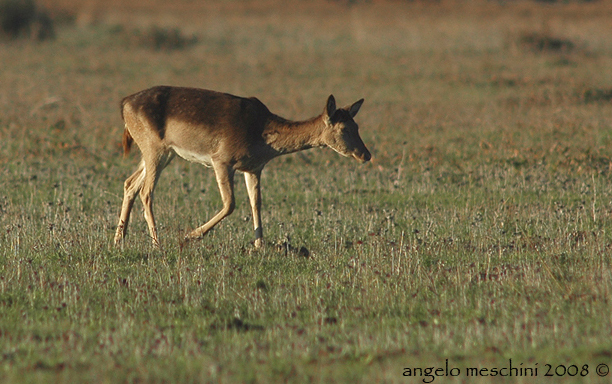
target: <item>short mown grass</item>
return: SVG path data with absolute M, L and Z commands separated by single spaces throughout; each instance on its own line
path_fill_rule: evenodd
M 468 368 L 523 367 L 538 367 L 538 377 L 506 377 L 504 382 L 605 382 L 596 373 L 597 364 L 611 364 L 612 196 L 610 191 L 612 106 L 607 93 L 612 87 L 612 37 L 607 4 L 548 5 L 548 28 L 525 31 L 545 6 L 539 4 L 435 6 L 396 3 L 296 5 L 296 12 L 262 5 L 257 14 L 244 14 L 252 5 L 229 3 L 212 10 L 185 5 L 184 30 L 198 30 L 188 50 L 158 50 L 126 44 L 118 33 L 124 28 L 102 23 L 79 30 L 64 25 L 51 42 L 11 41 L 2 45 L 0 103 L 0 349 L 0 377 L 6 382 L 449 382 L 450 377 L 402 376 L 416 368 L 455 366 L 464 382 L 499 382 L 499 377 L 466 377 Z M 137 202 L 124 246 L 111 246 L 122 198 L 122 183 L 138 164 L 138 151 L 122 158 L 119 98 L 155 84 L 190 85 L 260 98 L 273 111 L 287 118 L 304 119 L 320 113 L 330 92 L 342 105 L 367 98 L 357 118 L 364 141 L 375 157 L 363 166 L 327 150 L 313 150 L 273 160 L 263 173 L 265 249 L 254 250 L 250 210 L 241 175 L 236 176 L 236 211 L 199 242 L 180 248 L 183 234 L 209 219 L 222 206 L 212 170 L 177 159 L 163 172 L 156 194 L 155 207 L 163 251 L 153 249 Z M 530 33 L 572 41 L 572 50 L 525 49 L 520 42 Z M 545 377 L 546 364 L 587 367 L 586 375 Z M 147 6 L 159 12 L 181 12 L 159 4 Z M 337 23 L 337 14 L 345 15 L 347 23 Z

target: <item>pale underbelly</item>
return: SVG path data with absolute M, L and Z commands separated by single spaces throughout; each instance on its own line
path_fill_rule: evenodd
M 188 161 L 202 164 L 207 167 L 213 167 L 211 155 L 200 153 L 190 151 L 183 148 L 175 147 L 176 146 L 171 146 L 175 153 L 182 158 Z

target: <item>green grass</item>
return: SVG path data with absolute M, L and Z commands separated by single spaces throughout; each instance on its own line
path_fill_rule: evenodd
M 435 7 L 401 4 L 321 5 L 322 9 L 302 4 L 295 12 L 264 8 L 247 17 L 239 4 L 221 3 L 221 16 L 202 9 L 185 16 L 186 37 L 196 30 L 193 47 L 159 52 L 135 43 L 130 25 L 61 26 L 54 41 L 38 43 L 17 40 L 2 43 L 0 105 L 0 376 L 1 382 L 426 382 L 459 381 L 448 377 L 403 377 L 406 368 L 459 367 L 463 382 L 499 383 L 499 377 L 465 377 L 468 368 L 523 367 L 538 367 L 538 378 L 506 377 L 504 382 L 559 382 L 559 378 L 545 377 L 546 365 L 589 366 L 587 377 L 564 375 L 563 382 L 604 383 L 594 372 L 598 363 L 612 364 L 612 267 L 611 125 L 612 43 L 607 4 L 541 6 L 536 4 Z M 257 97 L 282 116 L 299 120 L 319 114 L 330 92 L 344 105 L 363 97 L 367 100 L 357 118 L 363 139 L 375 158 L 364 166 L 327 150 L 314 150 L 273 160 L 262 173 L 266 249 L 254 251 L 250 208 L 241 175 L 236 177 L 237 210 L 202 240 L 180 250 L 181 236 L 210 218 L 222 206 L 212 170 L 176 159 L 164 172 L 157 189 L 155 207 L 163 251 L 152 249 L 138 201 L 124 246 L 111 246 L 121 202 L 123 181 L 136 168 L 139 154 L 121 157 L 120 97 L 156 84 L 189 85 Z M 519 45 L 526 32 L 543 33 L 575 43 L 571 51 L 539 51 Z M 536 26 L 546 8 L 548 29 Z M 348 18 L 344 24 L 333 18 L 338 13 Z M 296 251 L 306 247 L 307 258 Z

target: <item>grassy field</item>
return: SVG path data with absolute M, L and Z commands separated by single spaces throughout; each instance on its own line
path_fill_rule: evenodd
M 133 2 L 129 5 L 65 0 L 47 3 L 58 22 L 54 41 L 2 40 L 0 47 L 0 382 L 218 382 L 509 383 L 606 382 L 604 364 L 612 366 L 612 86 L 612 6 L 607 2 L 557 4 L 474 2 L 293 2 L 290 7 L 268 2 Z M 163 172 L 156 194 L 156 212 L 163 252 L 152 248 L 138 201 L 123 248 L 112 247 L 124 182 L 139 162 L 138 152 L 122 157 L 120 97 L 157 84 L 193 86 L 260 98 L 272 111 L 290 119 L 305 119 L 320 113 L 330 92 L 342 106 L 366 98 L 357 120 L 374 160 L 362 166 L 329 150 L 313 150 L 273 160 L 262 173 L 266 249 L 254 251 L 250 208 L 241 177 L 237 177 L 237 210 L 201 241 L 181 250 L 178 243 L 186 232 L 208 220 L 222 206 L 212 170 L 177 159 Z

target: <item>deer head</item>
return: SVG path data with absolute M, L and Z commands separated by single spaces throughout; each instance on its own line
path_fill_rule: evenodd
M 326 127 L 322 135 L 324 144 L 340 154 L 347 157 L 352 157 L 361 162 L 366 162 L 371 159 L 371 155 L 362 140 L 359 134 L 359 128 L 354 119 L 365 99 L 361 99 L 348 107 L 337 109 L 334 96 L 330 94 L 323 115 Z

